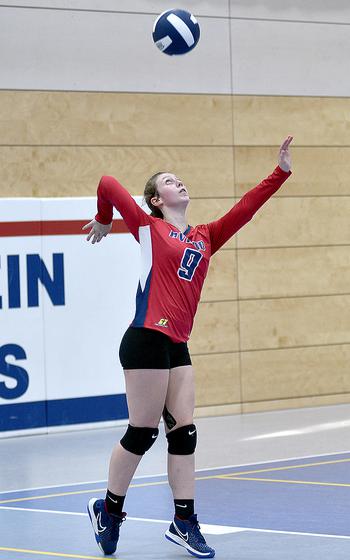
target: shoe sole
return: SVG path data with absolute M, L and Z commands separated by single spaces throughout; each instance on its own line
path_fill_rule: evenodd
M 214 553 L 210 552 L 211 553 L 201 553 L 192 548 L 189 544 L 187 544 L 184 540 L 170 532 L 168 529 L 165 534 L 166 539 L 173 543 L 183 547 L 193 556 L 197 557 L 198 558 L 213 558 L 215 555 L 215 550 Z
M 98 545 L 101 551 L 104 553 L 104 552 L 101 546 L 99 539 L 98 531 L 96 518 L 94 512 L 93 506 L 97 500 L 96 498 L 93 498 L 89 500 L 87 508 L 88 514 L 95 534 L 95 538 Z

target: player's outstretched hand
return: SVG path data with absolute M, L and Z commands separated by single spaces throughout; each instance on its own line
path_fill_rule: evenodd
M 291 155 L 289 149 L 289 147 L 293 139 L 293 137 L 292 136 L 288 136 L 284 141 L 280 147 L 278 160 L 278 164 L 283 171 L 288 172 L 291 168 Z
M 92 239 L 92 244 L 96 243 L 101 241 L 104 236 L 105 238 L 110 231 L 112 227 L 112 223 L 106 225 L 99 223 L 94 219 L 82 227 L 83 231 L 91 228 L 87 237 L 87 241 L 91 241 L 89 240 Z

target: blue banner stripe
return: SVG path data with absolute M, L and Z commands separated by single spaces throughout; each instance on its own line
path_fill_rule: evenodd
M 0 405 L 0 431 L 4 431 L 40 428 L 47 426 L 46 420 L 47 414 L 46 401 L 37 401 L 39 402 L 34 402 Z
M 44 401 L 0 405 L 0 431 L 8 431 L 66 425 L 71 425 L 83 423 L 99 422 L 123 419 L 128 419 L 128 412 L 125 393 L 124 394 L 108 395 Z

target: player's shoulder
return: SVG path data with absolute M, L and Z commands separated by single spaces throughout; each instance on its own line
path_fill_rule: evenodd
M 208 230 L 208 225 L 206 224 L 199 224 L 195 226 L 192 226 L 193 230 L 202 233 L 206 233 Z
M 210 239 L 209 229 L 207 224 L 199 224 L 197 225 L 192 227 L 190 234 L 190 236 L 195 238 L 198 237 L 206 239 Z

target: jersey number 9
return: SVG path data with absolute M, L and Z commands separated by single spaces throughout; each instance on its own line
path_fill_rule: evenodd
M 178 270 L 178 276 L 183 279 L 187 281 L 192 281 L 193 276 L 198 265 L 203 255 L 198 251 L 190 248 L 186 248 L 183 255 L 180 266 Z

